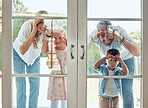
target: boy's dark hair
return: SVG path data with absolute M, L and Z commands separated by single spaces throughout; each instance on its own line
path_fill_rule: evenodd
M 110 49 L 107 51 L 107 55 L 110 54 L 114 56 L 119 55 L 120 57 L 120 52 L 116 49 Z

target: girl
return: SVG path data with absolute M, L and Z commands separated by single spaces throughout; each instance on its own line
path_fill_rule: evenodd
M 49 108 L 58 108 L 59 100 L 61 100 L 61 108 L 66 108 L 67 91 L 66 89 L 67 87 L 66 82 L 67 84 L 66 78 L 62 77 L 50 77 L 49 79 L 48 94 L 47 99 L 50 100 L 51 100 L 51 107 Z M 60 27 L 53 29 L 53 35 L 51 35 L 55 38 L 55 42 L 54 40 L 56 55 L 60 65 L 60 72 L 58 72 L 54 70 L 52 70 L 52 74 L 67 74 L 67 69 L 66 65 L 67 65 L 66 59 L 67 55 L 67 42 L 65 30 L 61 27 Z

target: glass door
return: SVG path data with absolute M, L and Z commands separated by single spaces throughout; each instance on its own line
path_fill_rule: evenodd
M 7 104 L 3 103 L 3 108 L 14 108 L 18 107 L 23 108 L 27 107 L 46 108 L 54 107 L 61 108 L 76 108 L 77 102 L 77 61 L 77 23 L 77 11 L 75 10 L 77 6 L 77 1 L 67 0 L 58 1 L 49 0 L 37 1 L 33 0 L 29 1 L 19 0 L 6 1 L 8 2 L 3 1 L 4 9 L 3 7 L 4 17 L 4 23 L 3 36 L 10 36 L 6 37 L 10 42 L 6 45 L 3 43 L 5 46 L 9 46 L 4 53 L 12 54 L 7 57 L 3 55 L 5 59 L 5 61 L 9 61 L 6 66 L 6 62 L 3 63 L 3 70 L 5 74 L 3 74 L 3 82 L 7 82 L 10 88 L 6 88 L 9 90 L 5 90 L 5 86 L 3 86 L 3 97 L 9 97 Z M 6 31 L 5 25 L 9 26 Z M 8 69 L 4 66 L 9 67 Z M 2 39 L 5 41 L 5 38 Z M 11 8 L 4 8 L 9 7 Z M 9 58 L 9 60 L 6 59 Z
M 144 74 L 147 74 L 143 70 L 143 52 L 144 46 L 143 39 L 146 35 L 143 34 L 144 31 L 143 26 L 143 11 L 143 1 L 139 0 L 125 1 L 120 0 L 120 1 L 116 0 L 112 1 L 96 0 L 83 0 L 79 1 L 78 20 L 78 30 L 81 32 L 78 32 L 78 104 L 79 108 L 100 108 L 109 107 L 109 105 L 119 106 L 119 108 L 125 108 L 129 107 L 132 108 L 136 108 L 143 107 L 143 86 L 144 88 L 143 82 Z M 109 49 L 117 49 L 120 53 L 120 57 L 126 65 L 128 70 L 128 74 L 123 76 L 116 73 L 114 69 L 110 70 L 108 62 L 109 59 L 105 58 Z M 99 62 L 99 60 L 104 57 L 103 62 L 95 67 L 97 65 L 94 63 Z M 106 102 L 107 106 L 102 106 L 103 102 L 106 97 L 108 100 Z M 118 104 L 113 104 L 114 100 L 110 104 L 109 99 L 114 99 L 115 99 L 115 102 L 118 102 Z M 117 92 L 114 94 L 110 94 L 111 92 L 106 92 L 114 89 Z M 115 79 L 121 83 L 121 85 L 115 83 Z M 119 66 L 122 68 L 121 64 L 117 64 L 117 69 Z M 103 71 L 103 69 L 107 69 L 107 73 Z M 108 71 L 110 72 L 114 74 L 109 75 Z M 109 84 L 110 80 L 114 82 Z M 129 43 L 130 47 L 125 43 Z M 103 66 L 105 67 L 101 69 L 99 68 Z M 118 39 L 117 40 L 116 35 L 118 35 Z M 113 86 L 111 85 L 116 84 Z

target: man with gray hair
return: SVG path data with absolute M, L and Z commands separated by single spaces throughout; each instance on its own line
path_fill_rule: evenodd
M 89 41 L 88 42 L 88 48 L 89 50 L 94 43 L 99 47 L 101 55 L 101 58 L 106 56 L 107 50 L 114 48 L 119 50 L 120 51 L 122 60 L 124 61 L 127 66 L 127 67 L 129 71 L 128 75 L 134 75 L 135 67 L 135 61 L 134 56 L 141 56 L 141 50 L 138 44 L 135 43 L 128 35 L 124 29 L 119 26 L 112 26 L 112 23 L 109 21 L 100 21 L 97 25 L 97 30 L 94 30 L 91 34 L 90 32 L 90 37 L 91 37 Z M 133 90 L 133 79 L 122 79 L 122 85 L 123 103 L 123 108 L 134 108 Z M 117 65 L 121 67 L 121 64 Z

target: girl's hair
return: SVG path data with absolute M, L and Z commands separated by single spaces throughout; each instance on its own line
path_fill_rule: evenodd
M 53 33 L 58 33 L 63 34 L 63 35 L 66 39 L 66 33 L 64 28 L 60 26 L 61 27 L 55 27 L 53 31 Z
M 38 49 L 38 45 L 37 47 L 39 40 L 39 35 L 40 35 L 42 34 L 38 31 L 37 31 L 34 37 L 33 42 L 33 47 L 36 49 Z M 37 12 L 36 16 L 41 16 L 48 15 L 48 12 L 43 10 L 39 10 L 41 11 Z
M 120 57 L 120 52 L 116 49 L 110 49 L 107 51 L 107 55 L 110 54 L 114 56 L 119 55 Z

